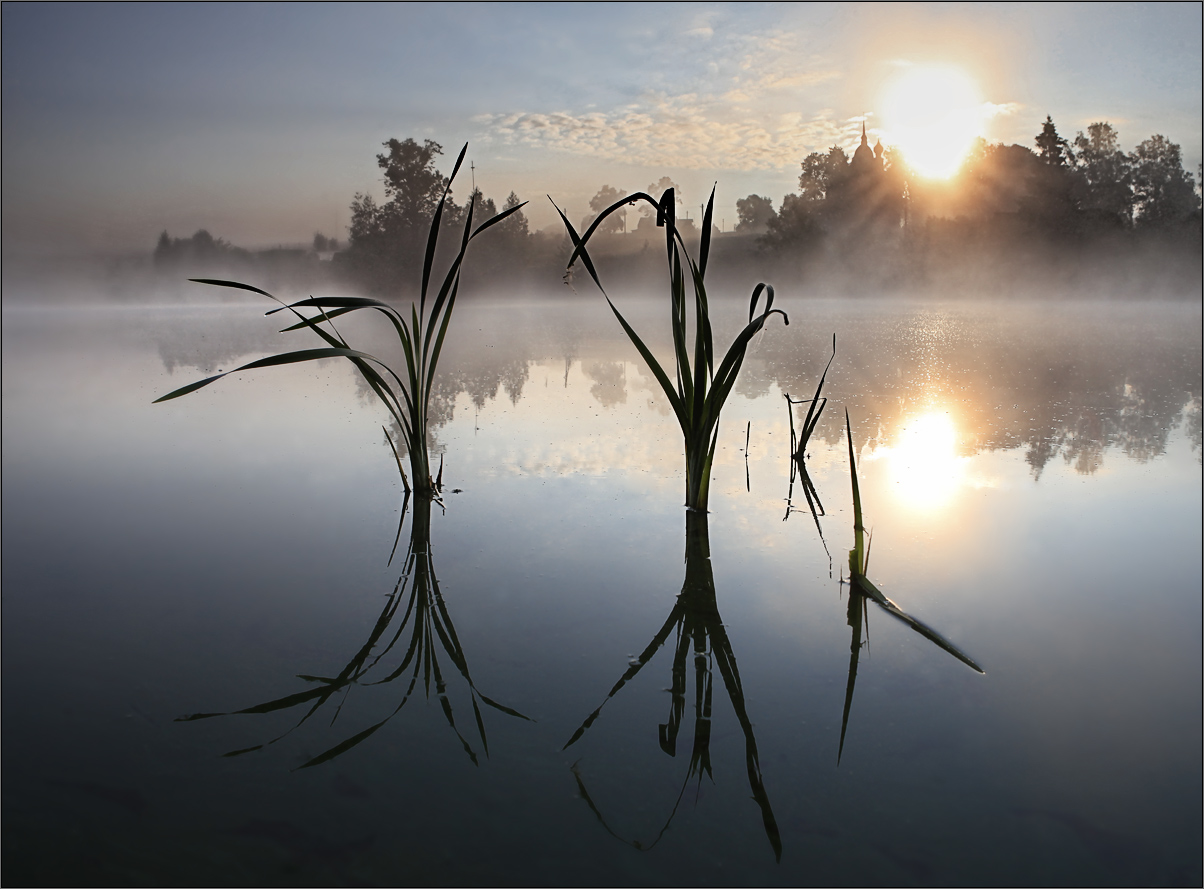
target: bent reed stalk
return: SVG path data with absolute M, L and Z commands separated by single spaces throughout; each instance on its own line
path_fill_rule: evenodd
M 704 281 L 710 247 L 715 188 L 705 206 L 698 262 L 690 258 L 675 220 L 675 189 L 667 189 L 658 201 L 644 191 L 625 196 L 600 213 L 583 235 L 579 235 L 564 213 L 552 200 L 575 248 L 566 267 L 569 273 L 579 258 L 667 396 L 684 435 L 686 461 L 686 508 L 705 512 L 721 410 L 735 382 L 752 337 L 762 329 L 771 314 L 781 314 L 786 325 L 790 324 L 785 311 L 773 309 L 774 287 L 760 282 L 752 292 L 748 323 L 731 344 L 717 371 L 714 366 L 714 351 L 707 292 Z M 585 244 L 611 214 L 640 201 L 647 203 L 657 209 L 656 225 L 666 229 L 666 254 L 670 272 L 671 318 L 677 377 L 673 381 L 616 307 L 603 287 Z M 692 365 L 687 348 L 687 275 L 693 290 L 694 320 L 694 354 Z M 757 309 L 763 291 L 766 295 L 765 309 L 758 315 Z
M 869 560 L 870 540 L 863 523 L 862 506 L 850 420 L 846 409 L 846 427 L 852 491 L 854 522 L 854 545 L 848 554 L 851 595 L 859 595 L 871 599 L 884 610 L 979 673 L 985 673 L 984 669 L 956 646 L 935 630 L 905 612 L 882 592 L 867 576 Z M 853 686 L 850 682 L 849 695 Z
M 281 333 L 307 328 L 316 333 L 328 346 L 278 354 L 184 386 L 156 399 L 154 403 L 167 401 L 198 390 L 234 372 L 336 357 L 350 360 L 398 424 L 406 444 L 416 496 L 433 497 L 439 492 L 439 480 L 432 478 L 427 439 L 429 404 L 437 365 L 457 297 L 462 267 L 469 243 L 481 233 L 523 208 L 525 202 L 498 214 L 472 229 L 475 197 L 469 201 L 460 247 L 432 301 L 428 297 L 431 274 L 444 209 L 451 187 L 468 149 L 466 143 L 457 159 L 432 218 L 424 257 L 419 304 L 411 304 L 410 318 L 389 303 L 364 297 L 314 297 L 287 304 L 264 290 L 244 283 L 213 279 L 189 279 L 198 283 L 238 289 L 260 294 L 281 304 L 266 314 L 289 310 L 299 320 Z M 377 310 L 389 320 L 401 344 L 405 362 L 404 378 L 378 357 L 351 348 L 332 323 L 336 317 L 363 309 Z M 398 467 L 407 492 L 410 487 L 398 456 Z M 298 311 L 303 307 L 319 310 L 313 317 Z M 395 457 L 398 452 L 389 438 Z

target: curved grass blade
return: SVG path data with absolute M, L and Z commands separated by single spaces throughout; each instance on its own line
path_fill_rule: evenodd
M 153 403 L 159 403 L 183 396 L 206 386 L 228 375 L 246 370 L 277 366 L 335 357 L 356 358 L 384 364 L 370 354 L 342 348 L 316 349 L 302 350 L 264 358 L 247 364 L 233 370 L 204 379 L 180 388 L 157 399 Z
M 288 304 L 268 311 L 264 315 L 271 315 L 285 310 L 300 307 L 332 308 L 337 309 L 352 310 L 360 308 L 372 308 L 381 309 L 390 313 L 396 313 L 396 309 L 388 303 L 376 299 L 364 297 L 311 297 L 306 299 Z
M 580 239 L 581 248 L 575 250 L 567 264 L 571 267 L 584 247 L 583 246 L 608 217 L 615 212 L 626 206 L 632 206 L 638 201 L 642 200 L 652 205 L 659 208 L 658 202 L 645 192 L 638 192 L 633 194 L 624 196 L 605 209 L 596 217 Z
M 276 297 L 268 292 L 253 286 L 238 282 L 220 279 L 196 278 L 190 278 L 189 281 L 214 286 L 226 287 L 235 289 L 239 289 L 263 295 L 277 302 L 283 302 Z
M 317 320 L 331 320 L 345 314 L 355 311 L 355 308 L 343 308 L 327 312 L 323 312 L 322 318 Z M 306 319 L 282 329 L 278 332 L 283 333 L 309 328 L 316 322 Z

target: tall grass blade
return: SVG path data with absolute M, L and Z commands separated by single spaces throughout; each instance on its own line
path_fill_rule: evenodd
M 821 397 L 827 374 L 835 357 L 836 351 L 836 335 L 833 333 L 832 346 L 832 354 L 825 368 L 812 398 L 808 400 L 792 401 L 787 394 L 787 400 L 792 404 L 800 404 L 809 401 L 808 411 L 803 421 L 801 434 L 796 444 L 793 438 L 793 414 L 791 414 L 792 442 L 796 456 L 801 459 L 805 456 L 807 447 L 828 400 Z
M 715 183 L 705 208 L 702 226 L 698 268 L 700 278 L 705 275 L 711 244 L 711 231 L 713 223 L 713 205 L 717 183 Z

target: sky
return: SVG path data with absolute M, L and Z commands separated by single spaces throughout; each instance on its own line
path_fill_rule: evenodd
M 316 231 L 344 240 L 354 193 L 384 197 L 375 157 L 386 138 L 432 139 L 442 145 L 445 174 L 466 141 L 477 185 L 500 205 L 511 190 L 527 200 L 532 229 L 556 222 L 549 194 L 577 220 L 603 183 L 634 192 L 667 175 L 681 185 L 687 210 L 702 203 L 716 182 L 716 218 L 728 230 L 735 223 L 735 200 L 756 192 L 775 201 L 798 188 L 799 162 L 812 151 L 857 146 L 863 121 L 871 137 L 889 143 L 887 88 L 908 67 L 940 65 L 961 71 L 979 90 L 984 138 L 1030 146 L 1047 113 L 1067 139 L 1099 119 L 1113 123 L 1125 151 L 1157 132 L 1182 146 L 1185 166 L 1193 175 L 1201 161 L 1201 4 L 336 4 L 6 4 L 2 6 L 3 242 L 5 255 L 151 250 L 160 231 L 185 237 L 201 227 L 242 247 L 307 243 Z M 462 201 L 470 187 L 467 178 L 455 191 Z

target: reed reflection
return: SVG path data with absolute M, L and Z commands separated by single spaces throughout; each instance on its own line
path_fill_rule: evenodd
M 266 742 L 228 752 L 223 756 L 236 756 L 260 750 L 284 739 L 330 703 L 332 709 L 331 726 L 337 721 L 353 687 L 388 686 L 392 688 L 405 687 L 396 705 L 384 718 L 301 764 L 302 769 L 328 762 L 364 742 L 399 713 L 420 686 L 429 701 L 433 684 L 442 713 L 471 761 L 478 765 L 478 751 L 457 725 L 449 684 L 458 673 L 471 704 L 479 749 L 488 757 L 488 740 L 481 704 L 525 721 L 529 718 L 483 694 L 476 686 L 435 573 L 430 543 L 432 497 L 416 496 L 413 502 L 411 532 L 402 572 L 366 640 L 335 677 L 298 674 L 311 688 L 237 711 L 191 714 L 175 721 L 190 721 L 220 716 L 269 713 L 297 709 L 303 711 L 299 720 L 283 733 Z M 398 530 L 399 537 L 411 499 L 407 493 Z M 440 656 L 444 656 L 455 670 L 446 670 Z
M 694 680 L 693 703 L 694 728 L 688 768 L 682 786 L 665 823 L 650 842 L 626 839 L 613 829 L 588 792 L 582 774 L 575 764 L 573 770 L 581 795 L 607 831 L 634 848 L 646 851 L 657 844 L 672 822 L 691 779 L 713 778 L 710 747 L 713 692 L 713 669 L 717 667 L 745 740 L 745 764 L 751 793 L 760 810 L 766 834 L 777 860 L 781 858 L 782 847 L 778 827 L 764 786 L 753 727 L 747 712 L 743 688 L 732 647 L 718 610 L 710 553 L 707 514 L 690 510 L 686 517 L 685 577 L 682 590 L 663 625 L 606 696 L 605 700 L 589 715 L 565 745 L 565 750 L 577 743 L 599 717 L 605 704 L 636 676 L 671 636 L 675 639 L 671 675 L 671 700 L 667 723 L 657 726 L 660 750 L 676 758 L 682 723 L 686 716 L 687 688 L 691 672 Z
M 868 577 L 870 540 L 863 523 L 863 515 L 850 420 L 846 411 L 846 427 L 853 501 L 854 523 L 854 545 L 848 555 L 849 579 L 849 597 L 847 620 L 852 632 L 849 667 L 838 752 L 838 763 L 842 757 L 853 696 L 861 647 L 868 642 L 868 612 L 864 601 L 871 600 L 882 609 L 979 673 L 985 673 L 982 667 L 935 630 L 900 609 L 893 601 L 886 597 Z

